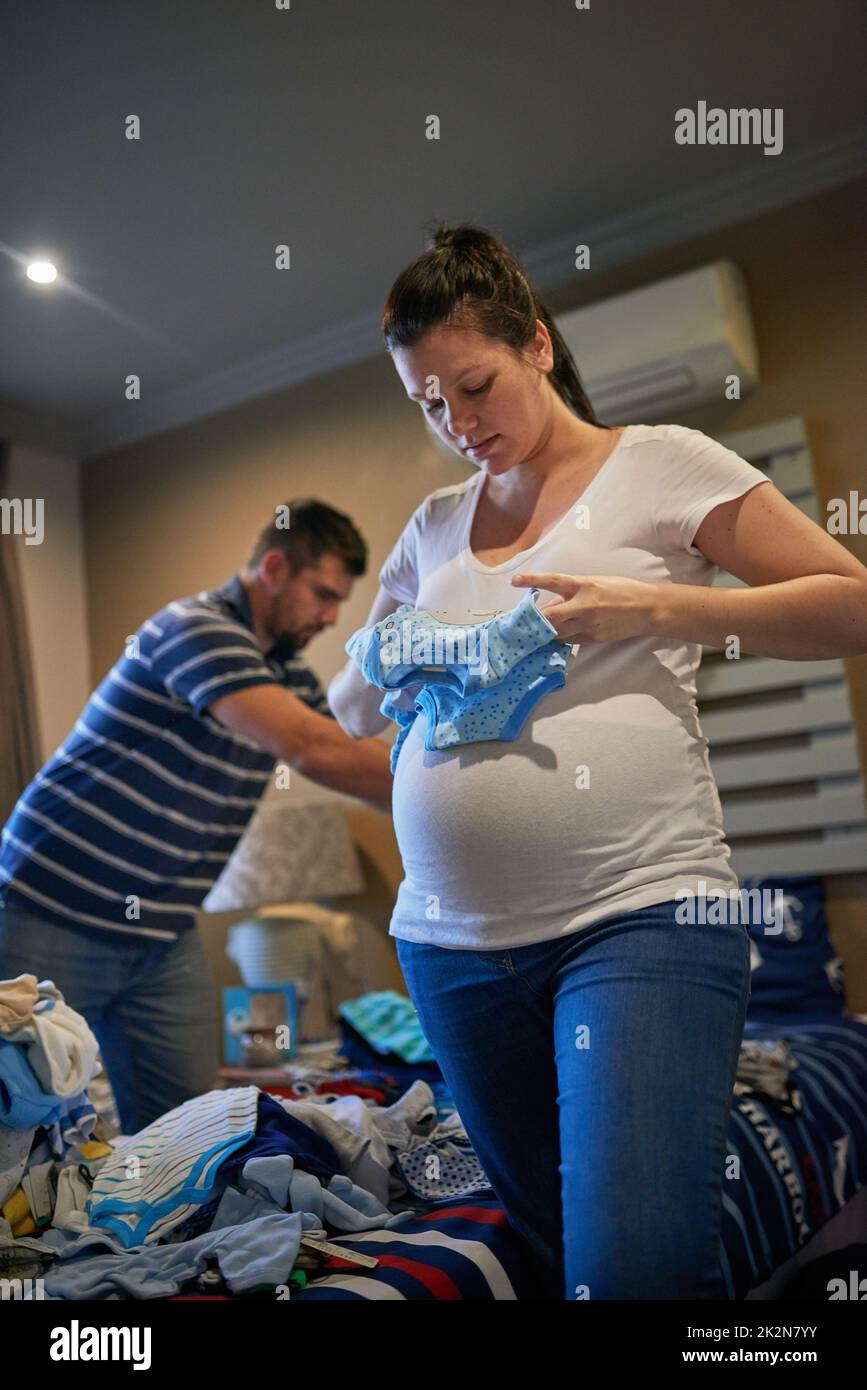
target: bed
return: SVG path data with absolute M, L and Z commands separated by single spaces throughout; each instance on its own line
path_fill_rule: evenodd
M 778 1299 L 803 1284 L 805 1271 L 821 1269 L 822 1283 L 815 1280 L 813 1297 L 828 1299 L 827 1277 L 846 1275 L 867 1253 L 867 1015 L 846 1015 L 842 972 L 825 929 L 821 881 L 802 879 L 785 882 L 785 929 L 768 935 L 752 931 L 752 992 L 731 1108 L 722 1202 L 721 1263 L 729 1300 Z M 407 1190 L 407 1201 L 388 1205 L 396 1217 L 389 1224 L 346 1234 L 329 1229 L 330 1256 L 301 1275 L 293 1269 L 291 1301 L 439 1300 L 499 1301 L 562 1300 L 562 1294 L 509 1223 L 503 1209 L 481 1173 L 471 1188 L 432 1203 Z M 306 1094 L 304 1099 L 329 1103 L 349 1088 L 366 1117 L 365 1104 L 389 1105 L 419 1080 L 429 1086 L 437 1119 L 459 1118 L 435 1060 L 405 1063 L 378 1037 L 375 1047 L 343 1019 L 339 1052 L 345 1067 Z M 232 1297 L 217 1270 L 209 1269 L 171 1292 L 169 1299 Z M 274 1299 L 274 1281 L 239 1297 Z M 279 1088 L 261 1078 L 259 1094 L 279 1095 Z M 360 1265 L 352 1255 L 373 1257 L 375 1266 Z

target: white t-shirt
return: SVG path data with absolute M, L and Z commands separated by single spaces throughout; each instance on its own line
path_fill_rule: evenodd
M 654 635 L 605 643 L 582 643 L 568 663 L 566 687 L 542 698 L 514 742 L 486 741 L 430 752 L 424 749 L 424 716 L 418 715 L 399 754 L 393 789 L 393 817 L 404 870 L 390 926 L 391 936 L 457 948 L 508 948 L 568 935 L 601 919 L 673 899 L 678 890 L 738 889 L 694 695 L 701 645 Z M 484 565 L 468 549 L 471 521 L 485 476 L 480 469 L 462 483 L 436 489 L 418 506 L 379 572 L 380 583 L 398 601 L 441 612 L 510 610 L 528 592 L 509 583 L 510 575 L 522 571 L 623 576 L 648 581 L 708 586 L 717 570 L 691 542 L 710 510 L 768 480 L 764 473 L 699 431 L 676 425 L 630 425 L 580 498 L 535 545 L 499 565 Z M 557 597 L 543 589 L 540 606 Z

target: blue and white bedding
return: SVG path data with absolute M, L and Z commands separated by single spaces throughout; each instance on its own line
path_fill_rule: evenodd
M 723 1266 L 730 1296 L 738 1299 L 768 1278 L 867 1184 L 867 1023 L 845 1017 L 808 1016 L 783 1022 L 747 1021 L 744 1039 L 778 1038 L 786 1042 L 796 1066 L 789 1078 L 800 1096 L 801 1111 L 789 1115 L 788 1108 L 748 1093 L 733 1098 L 728 1151 L 740 1159 L 740 1179 L 725 1181 L 723 1201 Z

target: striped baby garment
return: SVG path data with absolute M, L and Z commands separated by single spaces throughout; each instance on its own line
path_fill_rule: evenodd
M 91 1224 L 111 1232 L 127 1248 L 153 1243 L 165 1237 L 215 1194 L 220 1169 L 230 1155 L 249 1141 L 256 1132 L 259 1088 L 250 1086 L 207 1092 L 166 1113 L 137 1134 L 123 1138 L 97 1174 L 86 1207 Z

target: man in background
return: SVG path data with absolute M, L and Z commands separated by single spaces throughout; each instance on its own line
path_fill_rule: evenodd
M 0 980 L 26 973 L 52 980 L 95 1033 L 117 1102 L 124 1134 L 135 1132 L 167 1110 L 213 1086 L 216 1070 L 213 985 L 196 928 L 196 912 L 237 844 L 272 776 L 275 760 L 324 785 L 390 810 L 389 747 L 376 738 L 353 739 L 337 725 L 317 677 L 298 655 L 315 635 L 338 620 L 339 610 L 367 563 L 367 546 L 347 516 L 314 499 L 287 502 L 262 532 L 245 567 L 220 588 L 173 601 L 144 621 L 86 705 L 70 734 L 22 794 L 4 829 L 0 846 Z

